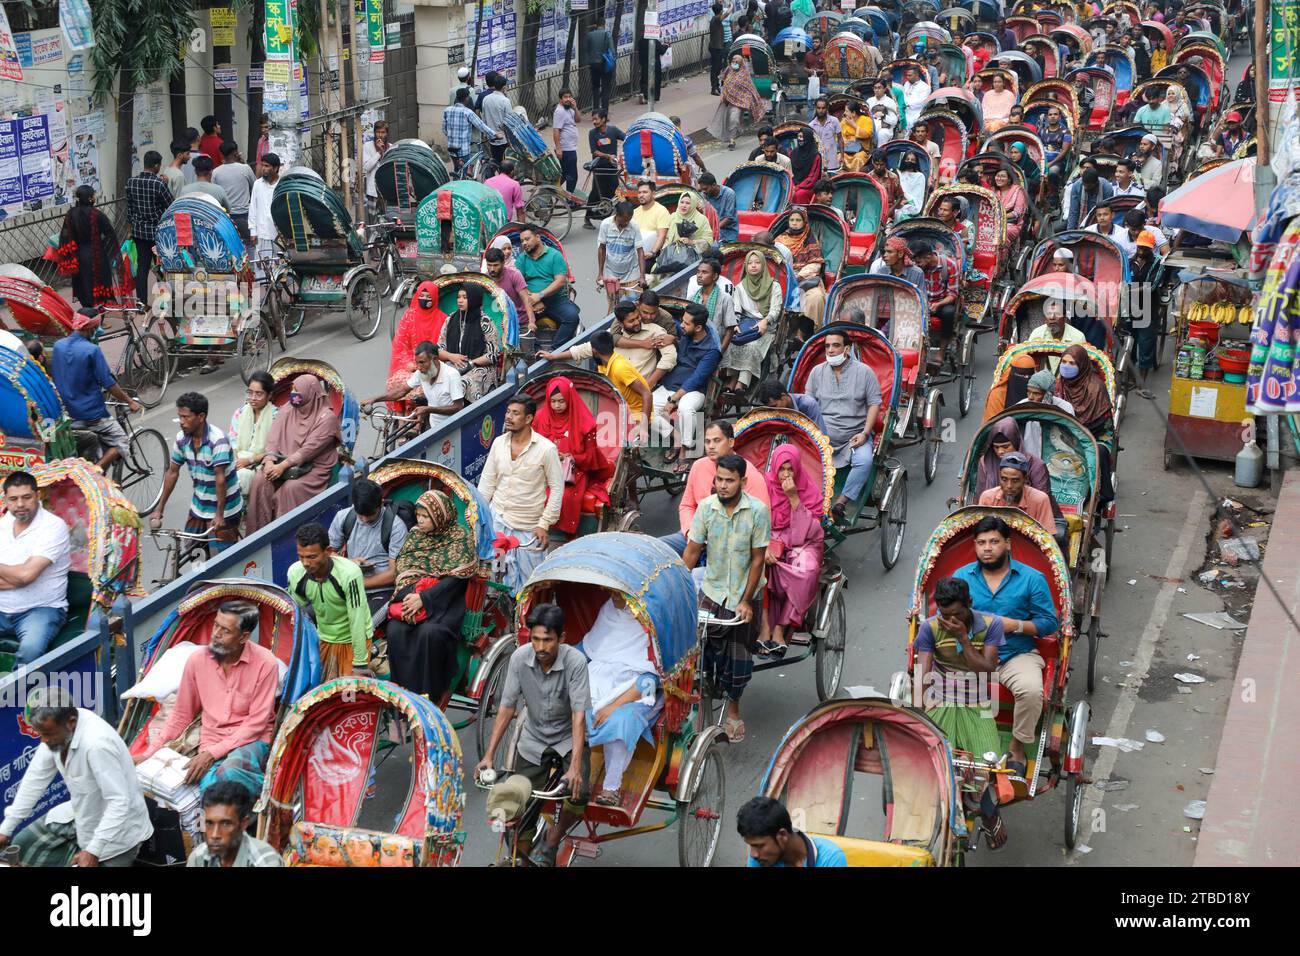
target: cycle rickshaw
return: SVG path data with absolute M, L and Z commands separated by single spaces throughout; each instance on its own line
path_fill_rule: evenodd
M 1005 276 L 1011 256 L 1006 248 L 1006 212 L 994 193 L 982 187 L 962 184 L 951 184 L 933 191 L 926 202 L 926 216 L 934 216 L 941 202 L 948 197 L 962 201 L 974 232 L 974 241 L 971 255 L 967 261 L 965 279 L 962 290 L 962 302 L 967 321 L 977 325 L 985 323 L 993 306 L 995 285 L 1005 284 Z
M 846 261 L 848 265 L 865 268 L 870 265 L 884 233 L 883 225 L 888 223 L 892 212 L 885 187 L 873 176 L 864 172 L 844 172 L 829 179 L 833 187 L 832 205 L 842 213 L 849 230 L 849 246 Z
M 539 565 L 519 594 L 517 625 L 519 645 L 528 642 L 527 615 L 539 603 L 557 603 L 565 615 L 565 643 L 580 645 L 610 593 L 622 594 L 646 634 L 645 673 L 654 675 L 657 691 L 653 722 L 636 746 L 620 784 L 618 805 L 588 804 L 577 827 L 562 837 L 555 865 L 567 866 L 578 857 L 593 859 L 608 842 L 677 825 L 680 865 L 705 868 L 713 861 L 724 824 L 725 787 L 721 729 L 700 721 L 699 642 L 697 638 L 697 591 L 690 572 L 668 546 L 650 536 L 612 532 L 587 536 L 562 545 Z M 554 811 L 558 796 L 552 789 L 534 792 L 521 821 L 508 826 L 502 834 L 498 863 L 515 864 L 519 831 L 538 827 L 540 813 Z M 522 703 L 491 762 L 495 768 L 514 769 L 519 732 L 528 716 Z M 590 781 L 599 779 L 604 770 L 603 747 L 591 748 Z M 667 819 L 642 824 L 647 809 L 664 813 Z
M 278 408 L 282 408 L 288 403 L 294 380 L 300 375 L 307 374 L 317 378 L 323 386 L 331 409 L 339 420 L 342 443 L 339 448 L 339 458 L 330 477 L 331 484 L 338 479 L 339 473 L 343 467 L 354 463 L 354 455 L 359 433 L 360 407 L 356 396 L 344 383 L 340 374 L 329 363 L 286 356 L 277 361 L 269 371 L 274 381 L 270 402 Z
M 383 294 L 392 293 L 403 276 L 417 272 L 417 243 L 415 231 L 415 218 L 420 202 L 432 192 L 450 181 L 450 174 L 440 157 L 421 139 L 406 139 L 394 143 L 384 154 L 374 171 L 376 189 L 385 206 L 380 221 L 368 223 L 363 231 L 368 238 L 375 236 L 380 282 Z
M 779 165 L 761 161 L 741 163 L 725 180 L 725 184 L 735 192 L 739 235 L 740 240 L 751 240 L 758 232 L 770 229 L 773 221 L 787 206 L 793 193 L 791 174 Z
M 850 85 L 865 78 L 868 72 L 868 61 L 865 44 L 861 38 L 850 32 L 838 32 L 824 46 L 824 59 L 827 91 L 833 93 L 841 93 L 846 91 Z
M 418 272 L 422 275 L 438 275 L 444 265 L 453 265 L 458 271 L 472 272 L 480 270 L 482 257 L 492 238 L 507 224 L 507 212 L 504 200 L 498 191 L 481 183 L 469 180 L 456 180 L 439 187 L 419 204 L 416 216 L 416 231 Z M 414 280 L 407 280 L 394 301 L 401 301 Z
M 634 199 L 638 182 L 645 179 L 653 181 L 656 187 L 670 183 L 691 184 L 690 160 L 683 134 L 674 126 L 669 117 L 661 113 L 651 112 L 644 114 L 627 127 L 625 138 L 619 149 L 618 175 L 625 193 Z

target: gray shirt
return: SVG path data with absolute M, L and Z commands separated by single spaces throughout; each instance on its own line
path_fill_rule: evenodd
M 195 181 L 182 188 L 181 197 L 201 193 L 214 197 L 228 214 L 231 210 L 229 196 L 221 186 L 209 181 Z
M 870 406 L 882 404 L 882 392 L 872 368 L 851 356 L 843 365 L 838 375 L 830 365 L 824 362 L 816 366 L 810 374 L 804 393 L 818 402 L 826 425 L 826 434 L 836 451 L 835 463 L 838 468 L 848 462 L 848 453 L 843 454 L 844 462 L 840 461 L 842 451 L 853 435 L 862 431 Z
M 252 187 L 256 179 L 251 167 L 247 164 L 229 161 L 213 170 L 212 182 L 224 189 L 229 200 L 231 214 L 239 215 L 248 214 Z
M 589 30 L 585 38 L 586 58 L 591 66 L 604 66 L 601 62 L 603 54 L 606 50 L 613 52 L 611 37 L 609 30 L 603 27 Z
M 498 144 L 507 142 L 504 132 L 506 117 L 514 110 L 509 98 L 504 92 L 494 91 L 483 100 L 482 115 L 484 122 L 492 129 L 497 131 L 497 137 L 491 141 Z
M 544 750 L 551 748 L 562 756 L 568 755 L 573 749 L 572 718 L 574 714 L 585 714 L 591 705 L 586 657 L 571 645 L 561 645 L 555 662 L 548 673 L 537 664 L 535 650 L 529 645 L 516 649 L 510 659 L 501 704 L 502 708 L 517 709 L 521 696 L 529 711 L 520 736 L 518 753 L 531 763 L 539 764 Z
M 371 564 L 366 571 L 367 575 L 382 573 L 388 569 L 399 553 L 406 537 L 408 529 L 400 518 L 394 515 L 390 535 L 389 546 L 386 552 L 382 545 L 382 510 L 380 517 L 369 523 L 357 517 L 346 543 L 346 557 L 358 562 L 367 561 Z M 330 547 L 337 551 L 343 548 L 343 526 L 348 515 L 353 513 L 354 509 L 346 508 L 337 513 L 330 524 L 329 533 Z
M 559 133 L 560 148 L 562 152 L 576 152 L 578 147 L 578 131 L 573 110 L 558 103 L 553 113 L 552 125 Z

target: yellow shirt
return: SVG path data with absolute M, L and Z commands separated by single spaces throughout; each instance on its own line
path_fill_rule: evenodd
M 863 143 L 863 150 L 870 150 L 874 145 L 874 123 L 871 117 L 866 115 L 860 115 L 855 123 L 847 118 L 841 119 L 841 135 L 844 140 L 856 139 Z
M 644 414 L 644 404 L 641 395 L 632 388 L 632 384 L 638 381 L 645 385 L 645 379 L 637 369 L 623 356 L 615 352 L 607 365 L 598 365 L 598 371 L 610 379 L 628 403 L 630 414 L 640 416 Z

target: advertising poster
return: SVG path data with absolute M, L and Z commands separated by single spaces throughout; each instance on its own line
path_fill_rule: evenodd
M 89 0 L 60 0 L 60 22 L 69 50 L 82 51 L 92 48 L 95 44 Z
M 17 122 L 12 120 L 0 120 L 0 209 L 7 217 L 21 210 L 22 202 L 22 185 Z
M 367 7 L 367 15 L 370 62 L 383 62 L 385 55 L 385 29 L 383 5 L 383 0 L 368 0 Z
M 232 8 L 213 8 L 209 10 L 210 16 L 211 36 L 213 46 L 233 46 L 235 42 L 236 17 Z
M 32 54 L 33 64 L 38 66 L 43 64 L 61 60 L 63 56 L 62 45 L 62 37 L 56 33 L 49 36 L 33 40 L 32 47 Z
M 1270 85 L 1269 98 L 1272 103 L 1284 102 L 1289 92 L 1300 87 L 1300 0 L 1273 0 L 1271 8 Z
M 40 115 L 17 119 L 20 159 L 22 171 L 23 202 L 36 202 L 54 197 L 53 169 L 47 116 Z
M 273 61 L 286 62 L 292 60 L 293 48 L 293 39 L 292 16 L 289 6 L 289 0 L 265 0 L 265 50 L 268 63 Z
M 0 3 L 0 79 L 22 80 L 23 74 L 13 33 L 12 33 L 4 6 Z
M 74 117 L 72 123 L 73 134 L 71 156 L 69 165 L 78 183 L 90 185 L 98 194 L 101 189 L 99 170 L 98 142 L 103 133 L 103 112 L 99 112 L 84 116 Z

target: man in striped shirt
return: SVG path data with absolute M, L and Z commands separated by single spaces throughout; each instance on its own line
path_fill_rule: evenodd
M 161 499 L 150 519 L 151 526 L 156 529 L 161 527 L 166 505 L 178 479 L 181 465 L 187 466 L 193 487 L 189 516 L 184 529 L 190 534 L 210 532 L 214 539 L 209 544 L 210 552 L 215 554 L 229 547 L 237 538 L 243 503 L 234 462 L 233 446 L 227 436 L 207 420 L 209 405 L 206 397 L 196 391 L 180 395 L 176 402 L 181 429 L 177 434 L 171 453 L 169 466 L 164 478 Z

